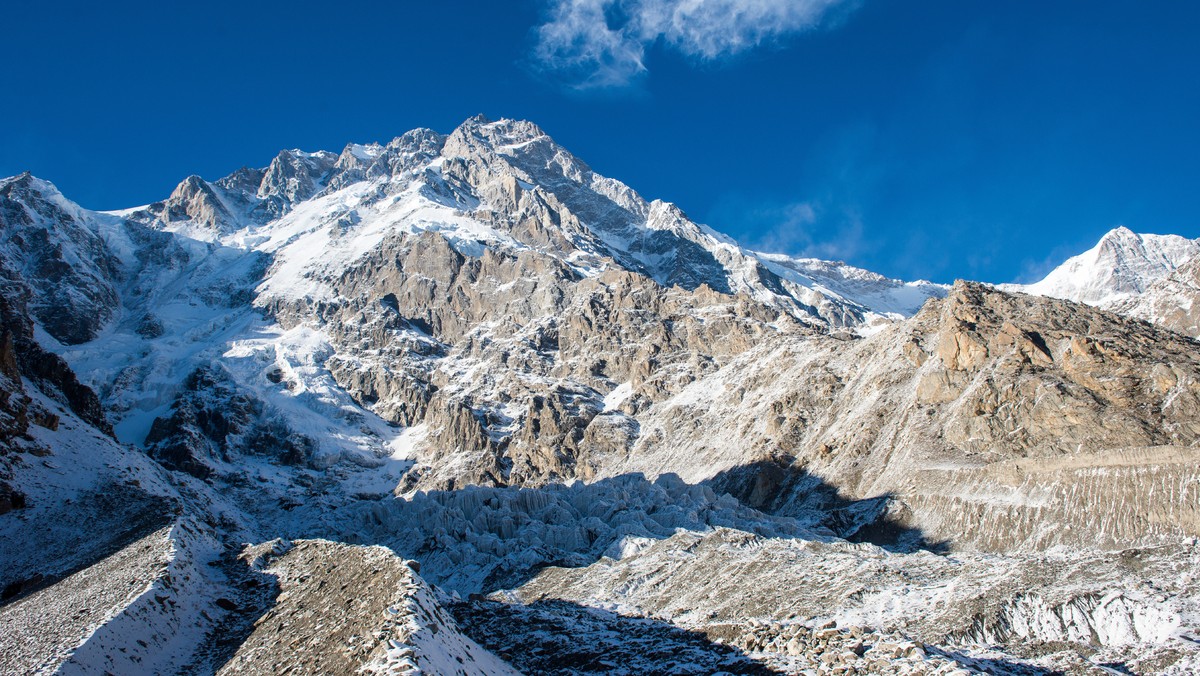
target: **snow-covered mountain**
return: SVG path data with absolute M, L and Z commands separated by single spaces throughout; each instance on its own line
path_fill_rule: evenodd
M 104 214 L 83 209 L 29 174 L 0 180 L 0 561 L 1 671 L 308 672 L 545 672 L 796 673 L 835 666 L 863 673 L 1037 673 L 1038 669 L 1088 670 L 1096 662 L 1134 671 L 1195 668 L 1200 650 L 1184 638 L 1200 626 L 1197 471 L 1200 437 L 1200 360 L 1190 339 L 1092 307 L 961 282 L 952 287 L 892 280 L 845 264 L 749 251 L 666 202 L 645 200 L 619 181 L 597 175 L 530 122 L 473 118 L 448 134 L 416 129 L 385 144 L 349 145 L 339 153 L 283 151 L 268 165 L 211 181 L 189 176 L 163 202 Z M 1069 294 L 1130 314 L 1181 311 L 1193 241 L 1116 231 L 1047 285 L 1014 290 Z
M 1040 281 L 1025 285 L 1000 285 L 1004 289 L 1070 300 L 1107 308 L 1140 295 L 1186 262 L 1200 254 L 1200 242 L 1175 235 L 1137 234 L 1123 226 L 1106 233 L 1092 249 L 1070 258 Z
M 704 285 L 718 292 L 744 294 L 804 320 L 856 328 L 882 317 L 893 319 L 913 314 L 924 299 L 944 295 L 946 288 L 925 282 L 904 283 L 840 263 L 754 254 L 708 227 L 692 223 L 677 206 L 656 200 L 648 202 L 623 183 L 597 174 L 530 122 L 506 120 L 494 122 L 474 117 L 447 136 L 425 129 L 410 132 L 384 145 L 349 144 L 341 153 L 283 151 L 263 170 L 244 169 L 211 183 L 194 176 L 181 183 L 166 201 L 121 214 L 161 230 L 272 254 L 277 262 L 263 290 L 267 296 L 326 298 L 332 293 L 326 282 L 389 236 L 434 231 L 445 237 L 459 253 L 478 257 L 485 248 L 513 252 L 529 250 L 553 256 L 578 275 L 592 278 L 611 268 L 644 274 L 663 285 L 693 290 Z
M 1200 324 L 1193 309 L 1200 301 L 1200 295 L 1195 277 L 1200 266 L 1200 242 L 1175 235 L 1136 234 L 1123 226 L 1104 234 L 1095 247 L 1066 261 L 1038 282 L 1030 284 L 1000 284 L 1000 289 L 1066 299 L 1091 305 L 1155 323 L 1195 338 L 1200 338 Z

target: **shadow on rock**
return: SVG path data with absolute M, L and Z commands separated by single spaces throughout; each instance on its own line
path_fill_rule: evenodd
M 688 630 L 661 620 L 629 616 L 562 600 L 544 600 L 522 605 L 477 597 L 449 606 L 463 632 L 524 673 L 555 674 L 743 674 L 811 673 L 816 671 L 838 673 L 947 673 L 952 666 L 966 667 L 973 672 L 1012 676 L 1051 676 L 1060 672 L 999 658 L 983 658 L 927 647 L 928 655 L 918 647 L 916 656 L 897 653 L 895 649 L 913 643 L 897 643 L 895 638 L 835 629 L 808 629 L 809 641 L 800 643 L 799 654 L 791 648 L 798 638 L 767 651 L 730 639 L 716 626 L 717 634 Z M 748 625 L 736 625 L 736 631 L 755 631 Z M 824 637 L 831 632 L 839 638 Z
M 1021 664 L 1000 658 L 973 657 L 954 650 L 939 650 L 934 648 L 935 653 L 953 660 L 977 673 L 995 674 L 1005 676 L 1064 676 L 1064 672 L 1025 664 Z M 1103 665 L 1112 673 L 1132 673 L 1118 668 L 1113 670 L 1112 665 Z
M 772 674 L 781 673 L 753 660 L 738 648 L 713 642 L 703 634 L 682 629 L 666 622 L 625 616 L 564 601 L 541 601 L 526 605 L 515 605 L 486 600 L 474 600 L 450 606 L 455 619 L 471 638 L 525 673 L 550 674 L 608 673 L 615 674 Z
M 794 517 L 813 527 L 822 527 L 838 537 L 854 542 L 870 543 L 895 553 L 908 553 L 919 550 L 945 554 L 950 548 L 950 542 L 929 540 L 921 530 L 908 524 L 910 516 L 905 505 L 889 494 L 858 500 L 844 498 L 836 487 L 802 469 L 776 462 L 763 461 L 733 468 L 722 472 L 704 483 L 718 493 L 726 493 L 748 506 L 772 515 Z
M 234 547 L 229 547 L 222 558 L 208 564 L 219 569 L 225 578 L 224 594 L 216 599 L 212 614 L 221 618 L 212 630 L 189 666 L 182 671 L 185 673 L 220 673 L 223 667 L 228 664 L 258 624 L 276 605 L 281 591 L 278 576 L 263 572 Z
M 0 553 L 0 605 L 9 603 L 53 584 L 107 557 L 172 522 L 180 510 L 180 505 L 172 500 L 150 494 L 128 485 L 114 483 L 83 494 L 76 499 L 46 510 L 30 509 L 11 512 L 0 518 Z

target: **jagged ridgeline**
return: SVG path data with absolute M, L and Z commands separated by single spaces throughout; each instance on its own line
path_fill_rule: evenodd
M 749 251 L 666 202 L 647 201 L 621 182 L 598 175 L 530 122 L 473 118 L 448 135 L 416 129 L 384 145 L 349 145 L 340 153 L 283 151 L 264 169 L 243 169 L 215 182 L 189 176 L 165 201 L 123 211 L 90 212 L 28 174 L 0 181 L 0 587 L 0 671 L 150 672 L 609 673 L 942 673 L 1109 669 L 1132 674 L 1198 668 L 1200 489 L 1200 365 L 1193 312 L 1200 245 L 1184 238 L 1116 231 L 1040 283 L 1024 287 L 898 281 L 840 263 Z

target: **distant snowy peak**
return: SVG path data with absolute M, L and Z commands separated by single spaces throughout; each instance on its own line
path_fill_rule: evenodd
M 1069 259 L 1037 283 L 1025 285 L 1000 285 L 1002 289 L 1071 300 L 1101 307 L 1108 308 L 1141 294 L 1189 260 L 1200 254 L 1200 242 L 1175 235 L 1138 234 L 1122 226 L 1109 232 L 1090 250 Z

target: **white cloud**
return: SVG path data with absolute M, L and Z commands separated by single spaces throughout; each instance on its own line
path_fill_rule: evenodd
M 855 210 L 845 209 L 832 213 L 821 213 L 825 210 L 809 202 L 797 202 L 783 205 L 760 205 L 743 212 L 740 217 L 754 233 L 745 243 L 753 250 L 832 260 L 851 260 L 863 252 L 864 230 L 861 217 Z
M 716 230 L 731 234 L 744 246 L 752 250 L 767 253 L 782 253 L 799 257 L 847 261 L 853 263 L 878 249 L 868 238 L 860 210 L 852 206 L 824 204 L 818 201 L 783 202 L 768 198 L 734 194 L 721 196 L 704 218 Z
M 547 21 L 536 29 L 537 40 L 534 55 L 543 67 L 562 76 L 579 89 L 625 86 L 647 70 L 644 62 L 646 49 L 658 41 L 686 56 L 702 61 L 720 60 L 779 40 L 789 35 L 816 28 L 832 7 L 847 4 L 849 0 L 549 0 Z

